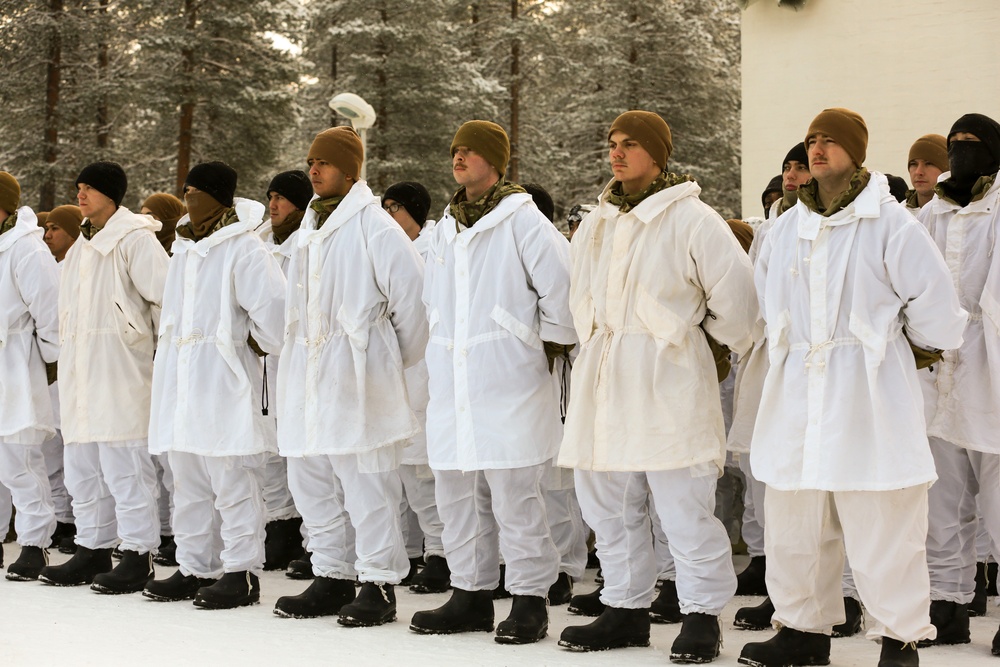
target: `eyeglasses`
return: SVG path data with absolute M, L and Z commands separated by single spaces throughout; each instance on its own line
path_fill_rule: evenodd
M 389 212 L 391 215 L 397 212 L 401 209 L 405 207 L 401 204 L 394 202 L 395 203 L 388 204 L 383 207 L 385 211 Z

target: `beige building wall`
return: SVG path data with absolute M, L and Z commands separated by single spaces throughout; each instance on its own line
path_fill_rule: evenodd
M 909 182 L 906 166 L 909 147 L 917 137 L 931 132 L 946 135 L 952 123 L 964 113 L 978 111 L 1000 121 L 1000 0 L 808 0 L 800 11 L 779 7 L 776 0 L 757 0 L 742 13 L 742 216 L 762 216 L 760 195 L 770 178 L 779 173 L 783 157 L 795 142 L 803 140 L 811 119 L 824 108 L 835 106 L 851 108 L 863 116 L 870 130 L 866 167 L 904 177 Z

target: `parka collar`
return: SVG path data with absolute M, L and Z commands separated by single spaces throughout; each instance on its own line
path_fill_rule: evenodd
M 686 181 L 664 189 L 649 196 L 624 215 L 633 215 L 644 223 L 649 223 L 676 202 L 684 198 L 693 196 L 697 197 L 702 190 L 696 181 Z M 600 197 L 601 206 L 614 206 L 607 201 L 611 188 L 615 182 L 613 178 L 604 188 Z
M 23 237 L 32 234 L 44 235 L 44 230 L 38 226 L 37 217 L 30 207 L 24 206 L 16 210 L 17 218 L 14 227 L 0 236 L 0 252 L 5 251 L 12 246 L 14 242 Z
M 443 232 L 447 243 L 452 243 L 456 237 L 461 236 L 470 240 L 479 234 L 493 228 L 515 213 L 518 209 L 532 202 L 531 196 L 526 193 L 514 193 L 505 197 L 489 212 L 480 219 L 470 228 L 463 229 L 461 233 L 458 233 L 454 219 L 446 207 L 443 219 L 437 225 L 443 227 Z
M 305 247 L 312 242 L 320 242 L 346 223 L 368 206 L 374 204 L 378 205 L 380 201 L 371 191 L 366 181 L 360 180 L 355 183 L 347 194 L 320 229 L 316 229 L 317 212 L 310 207 L 307 208 L 300 227 L 296 234 L 298 247 Z M 311 201 L 318 198 L 315 194 Z
M 116 212 L 112 215 L 102 230 L 94 235 L 92 239 L 88 241 L 81 236 L 77 241 L 87 243 L 94 249 L 105 256 L 110 253 L 124 236 L 133 231 L 140 229 L 148 229 L 152 234 L 161 229 L 162 224 L 150 216 L 136 214 L 124 207 L 119 207 Z
M 197 242 L 183 237 L 177 237 L 171 250 L 175 256 L 190 251 L 197 253 L 200 257 L 205 257 L 211 248 L 239 234 L 247 232 L 254 232 L 260 225 L 266 208 L 259 202 L 242 198 L 234 198 L 234 206 L 238 221 L 222 228 Z M 179 227 L 189 220 L 189 216 L 185 215 L 178 223 Z
M 890 194 L 886 177 L 879 172 L 871 171 L 869 182 L 857 197 L 844 208 L 828 217 L 822 215 L 810 209 L 801 200 L 796 203 L 796 207 L 800 212 L 798 220 L 798 236 L 803 239 L 810 240 L 815 240 L 823 227 L 836 226 L 852 223 L 862 219 L 879 218 L 882 204 L 896 201 Z

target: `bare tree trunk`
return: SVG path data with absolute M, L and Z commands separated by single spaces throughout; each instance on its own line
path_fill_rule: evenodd
M 511 181 L 518 182 L 519 178 L 519 112 L 520 90 L 520 41 L 515 32 L 511 45 L 510 82 L 510 149 L 509 172 Z M 519 0 L 511 0 L 511 18 L 515 31 L 518 18 Z
M 383 192 L 387 186 L 387 179 L 384 167 L 388 160 L 388 125 L 387 102 L 389 95 L 386 69 L 388 58 L 388 44 L 384 32 L 388 27 L 388 13 L 384 1 L 379 12 L 383 30 L 379 35 L 376 46 L 378 58 L 378 66 L 376 74 L 377 88 L 377 102 L 378 106 L 376 113 L 377 142 L 374 153 L 378 157 L 379 167 L 376 182 L 376 191 Z M 368 173 L 368 178 L 370 182 L 372 174 Z
M 185 82 L 181 104 L 178 143 L 177 174 L 175 193 L 178 197 L 183 197 L 183 186 L 190 168 L 190 164 L 192 148 L 192 131 L 195 106 L 192 89 L 189 82 L 194 72 L 195 67 L 193 46 L 189 46 L 182 51 Z M 184 0 L 185 15 L 187 19 L 186 26 L 189 38 L 193 38 L 197 20 L 197 9 L 195 0 Z
M 44 117 L 44 133 L 43 156 L 47 167 L 40 190 L 39 211 L 48 211 L 55 207 L 56 185 L 56 174 L 55 165 L 58 155 L 58 134 L 59 124 L 58 107 L 60 92 L 61 42 L 61 21 L 64 8 L 62 0 L 50 0 L 49 5 L 53 26 L 48 47 L 46 94 Z
M 110 117 L 107 87 L 109 79 L 108 71 L 109 67 L 109 47 L 106 39 L 107 33 L 106 29 L 109 0 L 99 0 L 99 22 L 102 27 L 102 38 L 98 46 L 98 78 L 100 90 L 97 112 L 97 146 L 101 149 L 106 149 L 109 143 Z
M 336 90 L 338 70 L 337 64 L 338 58 L 338 51 L 337 46 L 334 42 L 331 46 L 330 71 L 331 88 L 330 89 L 330 97 L 336 94 Z M 330 117 L 329 126 L 333 127 L 337 125 L 337 113 L 330 108 Z

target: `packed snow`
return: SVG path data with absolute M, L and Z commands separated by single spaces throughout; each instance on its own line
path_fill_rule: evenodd
M 418 595 L 398 587 L 398 621 L 377 628 L 344 628 L 331 618 L 301 620 L 280 618 L 271 613 L 278 596 L 299 594 L 310 582 L 289 580 L 282 572 L 265 572 L 262 578 L 262 604 L 234 610 L 216 611 L 197 609 L 189 602 L 162 603 L 145 599 L 140 595 L 102 596 L 85 587 L 65 588 L 0 579 L 0 655 L 5 666 L 38 665 L 165 665 L 262 666 L 335 664 L 353 667 L 397 665 L 575 665 L 669 665 L 669 649 L 680 625 L 652 625 L 651 647 L 578 654 L 557 647 L 558 634 L 566 626 L 590 621 L 568 613 L 565 606 L 550 609 L 549 637 L 535 645 L 500 646 L 486 633 L 445 636 L 421 636 L 407 630 L 412 613 L 441 605 L 449 594 Z M 1000 666 L 1000 659 L 990 656 L 990 645 L 1000 619 L 1000 612 L 991 604 L 988 617 L 971 619 L 972 644 L 920 650 L 923 667 L 955 667 Z M 761 598 L 737 597 L 727 607 L 723 615 L 724 645 L 716 666 L 736 665 L 741 647 L 746 642 L 767 640 L 774 631 L 746 632 L 731 627 L 737 608 L 760 603 Z M 846 667 L 876 665 L 880 646 L 859 636 L 833 640 L 831 664 Z M 585 582 L 577 584 L 576 592 L 593 591 L 595 570 L 588 570 Z M 496 602 L 496 620 L 505 619 L 511 604 L 510 599 Z M 6 544 L 4 561 L 9 564 L 17 558 L 18 545 Z M 158 579 L 170 575 L 174 569 L 157 566 Z M 70 557 L 52 551 L 52 563 L 63 562 Z M 745 557 L 737 557 L 737 570 L 744 566 Z

